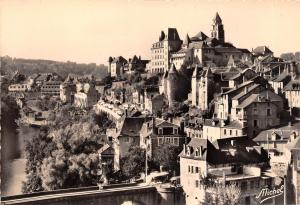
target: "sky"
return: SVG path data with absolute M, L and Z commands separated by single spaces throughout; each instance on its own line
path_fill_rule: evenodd
M 134 54 L 140 55 L 145 59 L 150 58 L 150 50 L 152 43 L 157 41 L 161 31 L 169 27 L 176 27 L 182 40 L 188 32 L 190 37 L 201 31 L 210 37 L 212 19 L 218 11 L 223 21 L 225 32 L 225 39 L 237 47 L 251 49 L 264 44 L 272 49 L 278 57 L 282 52 L 293 52 L 300 51 L 300 0 L 180 0 L 124 0 L 120 1 L 108 0 L 0 0 L 0 56 L 8 55 L 12 57 L 66 61 L 71 61 L 81 63 L 107 64 L 108 57 L 121 55 L 130 59 Z

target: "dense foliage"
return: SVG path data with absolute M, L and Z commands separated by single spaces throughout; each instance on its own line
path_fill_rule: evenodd
M 106 141 L 104 134 L 105 129 L 113 124 L 108 120 L 106 115 L 97 115 L 92 111 L 80 111 L 68 105 L 60 108 L 54 116 L 54 120 L 53 125 L 46 128 L 43 128 L 30 139 L 27 142 L 25 147 L 27 162 L 26 168 L 27 180 L 23 185 L 23 192 L 27 193 L 45 190 L 52 190 L 65 188 L 80 187 L 96 185 L 98 181 L 100 171 L 98 155 L 98 151 Z
M 62 62 L 47 60 L 36 60 L 28 59 L 12 58 L 8 56 L 0 57 L 1 61 L 1 74 L 8 74 L 17 71 L 28 76 L 35 73 L 48 73 L 55 72 L 64 78 L 70 73 L 81 75 L 94 75 L 95 77 L 102 78 L 107 75 L 107 67 L 102 64 L 97 66 L 95 63 L 85 64 L 78 64 L 74 62 Z
M 161 145 L 158 149 L 154 150 L 153 155 L 153 163 L 172 173 L 175 171 L 178 175 L 179 171 L 178 155 L 180 154 L 181 150 L 179 147 L 172 145 L 167 144 L 165 145 Z
M 128 152 L 121 160 L 121 170 L 123 175 L 128 178 L 131 178 L 139 175 L 140 173 L 145 172 L 145 150 L 139 147 L 131 147 Z

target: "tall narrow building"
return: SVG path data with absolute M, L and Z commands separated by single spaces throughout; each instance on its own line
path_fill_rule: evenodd
M 224 28 L 222 22 L 222 20 L 219 15 L 217 11 L 215 18 L 214 17 L 213 22 L 212 26 L 213 26 L 211 33 L 211 37 L 214 38 L 218 39 L 220 42 L 224 43 L 225 41 L 225 37 Z

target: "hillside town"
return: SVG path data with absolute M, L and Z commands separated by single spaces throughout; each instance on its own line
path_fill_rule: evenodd
M 46 152 L 35 158 L 27 149 L 26 156 L 28 161 L 40 160 L 37 164 L 27 165 L 27 180 L 23 189 L 24 193 L 89 186 L 95 185 L 101 187 L 130 183 L 145 184 L 162 188 L 172 188 L 182 193 L 182 204 L 300 204 L 300 61 L 286 59 L 274 56 L 271 46 L 260 45 L 252 49 L 236 47 L 227 40 L 226 27 L 220 15 L 216 13 L 207 25 L 211 25 L 211 33 L 206 34 L 200 30 L 197 34 L 187 34 L 181 37 L 176 28 L 167 28 L 161 32 L 157 31 L 157 37 L 149 47 L 150 59 L 146 59 L 137 54 L 128 59 L 122 56 L 108 56 L 107 76 L 102 79 L 91 74 L 82 75 L 70 73 L 66 76 L 61 76 L 55 72 L 26 75 L 19 70 L 12 73 L 1 73 L 1 86 L 4 94 L 12 99 L 17 105 L 20 115 L 17 120 L 19 126 L 33 127 L 41 133 L 37 136 L 45 141 L 34 144 L 29 140 L 28 147 Z M 283 186 L 283 192 L 276 197 L 268 198 L 261 195 L 262 190 L 276 190 Z M 61 179 L 60 175 L 66 172 L 75 174 Z M 70 179 L 79 178 L 74 185 L 66 182 Z M 61 150 L 68 150 L 68 154 L 63 154 Z M 45 142 L 44 147 L 35 148 Z M 52 176 L 59 178 L 50 180 Z M 61 183 L 55 184 L 59 179 Z

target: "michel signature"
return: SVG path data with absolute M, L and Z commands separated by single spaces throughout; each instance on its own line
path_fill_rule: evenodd
M 272 189 L 267 188 L 263 188 L 260 192 L 259 195 L 256 196 L 256 199 L 261 199 L 260 203 L 261 203 L 269 199 L 280 195 L 283 194 L 284 190 L 284 186 L 283 184 L 280 188 L 276 189 L 275 187 Z

